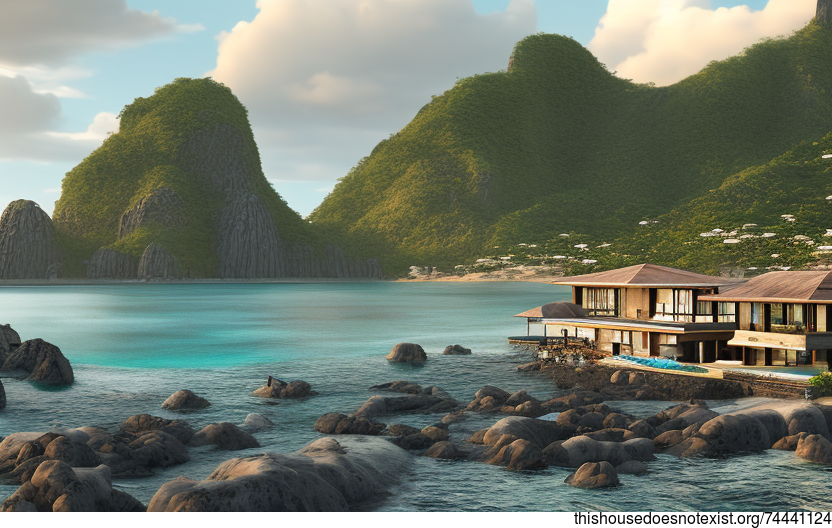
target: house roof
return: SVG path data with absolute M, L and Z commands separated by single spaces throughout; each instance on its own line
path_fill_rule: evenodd
M 619 269 L 571 277 L 565 277 L 553 282 L 553 284 L 576 286 L 647 287 L 717 287 L 732 284 L 730 280 L 668 267 L 651 264 L 640 264 Z
M 519 314 L 514 317 L 539 318 L 555 319 L 562 318 L 587 317 L 587 312 L 583 307 L 569 302 L 555 302 L 531 309 Z
M 699 296 L 700 300 L 722 301 L 791 302 L 807 302 L 832 303 L 832 271 L 777 271 L 761 275 L 725 290 L 718 294 Z

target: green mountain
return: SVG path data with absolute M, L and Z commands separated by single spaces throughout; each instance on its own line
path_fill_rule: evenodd
M 403 274 L 409 265 L 430 265 L 449 268 L 495 252 L 494 248 L 555 239 L 560 233 L 582 233 L 603 242 L 640 235 L 639 223 L 684 207 L 696 208 L 691 200 L 707 198 L 749 167 L 766 164 L 804 141 L 817 140 L 832 129 L 832 27 L 814 22 L 788 38 L 764 40 L 728 60 L 712 63 L 697 74 L 667 88 L 642 85 L 615 77 L 588 51 L 567 37 L 540 34 L 523 39 L 515 48 L 507 71 L 465 78 L 426 105 L 403 130 L 376 146 L 372 153 L 348 173 L 310 218 L 322 231 L 347 242 L 362 253 L 379 255 L 387 273 Z
M 317 232 L 283 201 L 265 178 L 245 108 L 228 88 L 210 79 L 181 79 L 157 89 L 151 97 L 137 99 L 122 110 L 119 132 L 110 136 L 99 148 L 66 175 L 53 215 L 56 236 L 63 250 L 62 276 L 87 276 L 93 278 L 194 277 L 255 278 L 278 277 L 352 277 L 379 276 L 378 266 L 374 262 L 346 257 L 336 245 L 325 244 Z

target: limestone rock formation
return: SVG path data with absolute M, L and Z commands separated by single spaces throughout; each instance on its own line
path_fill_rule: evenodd
M 61 265 L 61 252 L 55 237 L 52 221 L 49 217 L 35 202 L 27 200 L 18 200 L 9 204 L 0 218 L 0 279 L 41 279 L 56 278 Z
M 137 274 L 138 262 L 132 256 L 107 248 L 101 248 L 95 252 L 89 260 L 87 267 L 87 278 L 94 279 L 133 279 L 137 278 Z
M 253 512 L 276 511 L 346 511 L 353 505 L 374 498 L 396 483 L 407 468 L 410 461 L 406 452 L 385 440 L 361 439 L 360 443 L 344 439 L 322 438 L 311 443 L 300 450 L 287 455 L 265 454 L 223 462 L 207 479 L 198 482 L 180 477 L 163 485 L 151 499 L 147 511 L 242 511 Z
M 10 354 L 6 358 L 0 369 L 6 371 L 14 371 L 18 370 L 30 373 L 27 379 L 57 385 L 65 385 L 73 383 L 74 375 L 70 364 L 58 347 L 40 339 L 35 339 L 24 342 Z
M 818 0 L 817 4 L 816 15 L 816 19 L 819 23 L 828 24 L 832 24 L 832 0 Z
M 137 277 L 144 280 L 149 279 L 175 279 L 182 278 L 182 271 L 177 261 L 169 251 L 159 244 L 154 242 L 146 248 L 139 262 Z
M 126 236 L 136 229 L 150 222 L 155 222 L 169 228 L 181 227 L 186 221 L 183 210 L 185 204 L 181 197 L 170 187 L 162 186 L 143 198 L 122 214 L 119 225 L 118 239 Z
M 253 194 L 245 193 L 237 196 L 226 203 L 221 212 L 218 231 L 219 241 L 217 250 L 219 259 L 219 277 L 224 278 L 258 278 L 283 277 L 287 275 L 284 262 L 285 254 L 284 244 L 278 233 L 272 217 L 259 197 Z

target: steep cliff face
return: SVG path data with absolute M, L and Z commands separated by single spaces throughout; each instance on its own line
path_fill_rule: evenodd
M 179 264 L 173 255 L 158 243 L 153 243 L 146 248 L 139 262 L 138 270 L 137 274 L 139 279 L 145 280 L 160 279 L 178 279 L 183 277 Z
M 137 278 L 138 263 L 136 259 L 129 255 L 107 248 L 103 248 L 96 251 L 91 258 L 87 267 L 87 277 L 93 279 L 133 279 Z
M 123 214 L 120 221 L 118 237 L 122 238 L 127 235 L 150 222 L 157 222 L 164 227 L 173 228 L 181 227 L 186 221 L 183 209 L 185 205 L 181 197 L 170 187 L 164 186 L 155 190 L 147 196 L 141 199 L 132 207 Z
M 816 14 L 816 18 L 819 23 L 828 24 L 832 24 L 832 0 L 818 0 Z
M 61 264 L 61 253 L 55 238 L 54 228 L 51 220 L 34 201 L 19 200 L 9 204 L 0 219 L 0 279 L 43 279 L 56 277 Z
M 171 278 L 180 276 L 238 278 L 325 277 L 378 277 L 378 270 L 363 260 L 336 255 L 321 242 L 311 226 L 287 205 L 265 179 L 246 111 L 229 89 L 209 79 L 178 79 L 147 98 L 139 98 L 122 110 L 120 132 L 109 137 L 102 146 L 66 175 L 55 211 L 56 225 L 70 242 L 72 274 L 84 273 L 91 278 Z

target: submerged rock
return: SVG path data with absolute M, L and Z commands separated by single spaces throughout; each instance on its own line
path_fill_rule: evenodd
M 69 362 L 63 355 L 58 347 L 40 339 L 35 339 L 24 342 L 7 356 L 0 370 L 9 371 L 23 371 L 29 374 L 28 380 L 57 385 L 67 385 L 73 383 L 74 379 L 73 371 Z
M 314 428 L 317 431 L 326 434 L 344 434 L 367 435 L 380 435 L 385 429 L 385 424 L 376 424 L 366 417 L 360 416 L 349 416 L 339 413 L 328 413 L 321 416 L 315 423 Z
M 463 347 L 458 344 L 450 345 L 446 346 L 443 352 L 443 355 L 469 355 L 472 353 L 471 349 Z
M 409 457 L 404 451 L 387 441 L 364 438 L 360 441 L 336 440 L 332 438 L 322 438 L 309 444 L 302 449 L 288 455 L 266 454 L 223 462 L 205 481 L 194 481 L 181 477 L 163 485 L 151 499 L 147 511 L 216 511 L 235 512 L 296 511 L 348 511 L 352 505 L 372 499 L 385 492 L 388 487 L 396 483 L 409 464 Z
M 214 444 L 218 449 L 225 450 L 238 450 L 250 448 L 260 447 L 259 443 L 251 434 L 228 422 L 222 422 L 213 424 L 207 426 L 195 434 L 191 440 L 190 444 L 194 446 L 200 446 Z
M 303 380 L 297 380 L 290 382 L 286 382 L 269 376 L 267 385 L 261 387 L 253 392 L 254 396 L 270 398 L 300 398 L 308 396 L 312 393 L 311 385 Z

